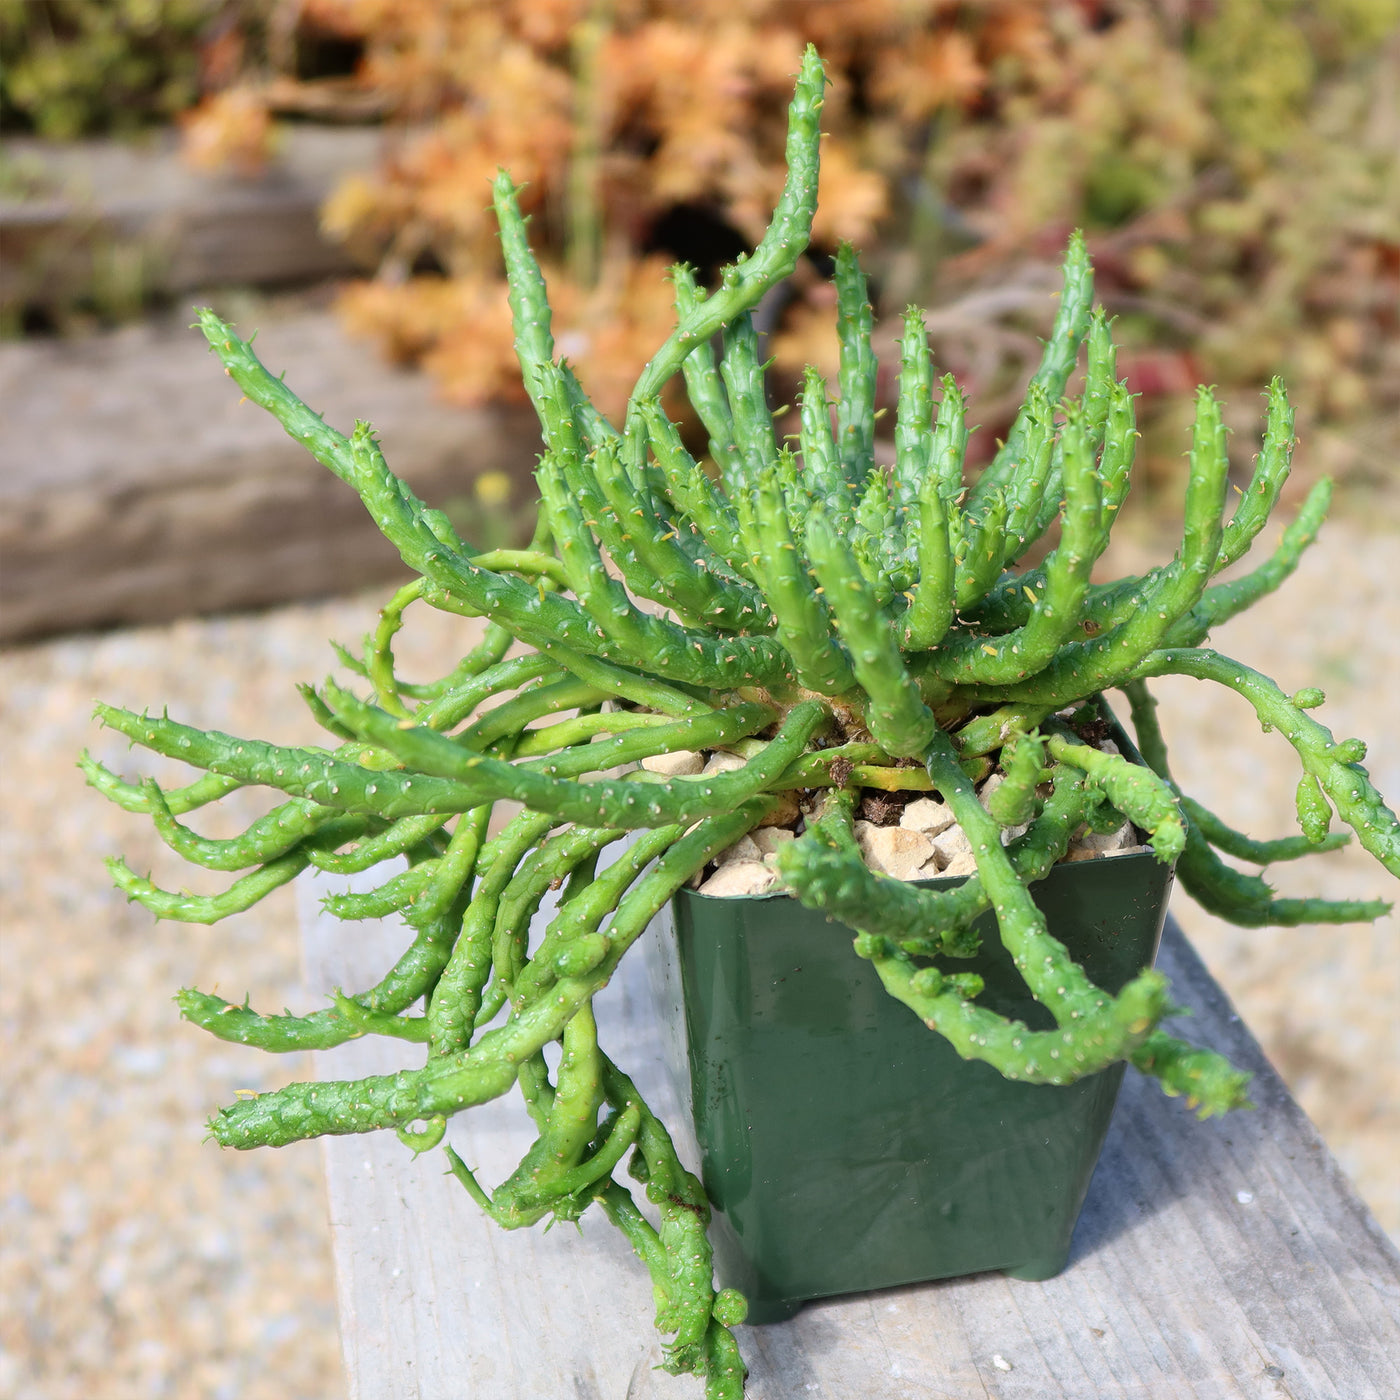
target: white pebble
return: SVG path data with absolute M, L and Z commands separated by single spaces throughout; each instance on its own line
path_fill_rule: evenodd
M 706 768 L 702 756 L 696 752 L 683 750 L 671 753 L 652 755 L 642 759 L 641 763 L 642 769 L 664 776 L 689 776 L 701 773 Z
M 866 821 L 857 821 L 854 828 L 856 839 L 866 863 L 872 870 L 899 879 L 910 879 L 929 860 L 935 856 L 934 842 L 922 833 L 899 826 L 880 827 Z
M 944 802 L 930 798 L 919 798 L 905 805 L 899 825 L 904 828 L 917 831 L 933 837 L 953 826 L 955 819 L 950 807 Z
M 970 848 L 965 851 L 958 851 L 940 870 L 940 875 L 949 877 L 970 875 L 976 873 L 976 859 Z
M 781 826 L 767 826 L 756 829 L 750 835 L 762 858 L 771 858 L 784 845 L 796 840 L 796 833 Z
M 1121 827 L 1111 833 L 1101 834 L 1086 830 L 1075 838 L 1065 858 L 1067 862 L 1081 861 L 1098 857 L 1122 854 L 1143 849 L 1138 844 L 1135 830 L 1131 823 L 1125 821 Z
M 761 862 L 763 853 L 751 835 L 746 834 L 715 857 L 716 864 L 721 866 L 737 861 Z
M 717 897 L 737 897 L 762 893 L 771 888 L 777 881 L 776 872 L 760 862 L 749 860 L 734 860 L 723 865 L 699 887 L 699 893 Z
M 938 833 L 933 839 L 933 845 L 941 864 L 946 867 L 958 856 L 972 853 L 971 842 L 964 830 L 959 826 L 954 825 Z
M 718 751 L 711 754 L 702 771 L 706 775 L 713 775 L 733 771 L 746 766 L 746 760 L 735 754 L 723 751 Z
M 797 791 L 788 791 L 775 794 L 778 799 L 778 804 L 762 821 L 760 829 L 789 827 L 795 824 L 801 814 Z

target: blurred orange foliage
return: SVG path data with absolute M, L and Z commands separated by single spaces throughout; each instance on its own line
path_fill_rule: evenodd
M 670 314 L 657 258 L 688 260 L 706 277 L 759 237 L 781 184 L 786 104 L 803 45 L 816 42 L 829 67 L 821 196 L 812 259 L 759 317 L 780 375 L 830 356 L 822 262 L 842 239 L 864 248 L 878 310 L 889 320 L 910 300 L 932 306 L 935 351 L 978 397 L 994 432 L 1001 395 L 1022 378 L 1051 313 L 1056 261 L 1071 227 L 1087 228 L 1102 300 L 1118 316 L 1125 363 L 1150 417 L 1178 412 L 1178 385 L 1200 374 L 1229 390 L 1285 369 L 1304 430 L 1343 423 L 1364 450 L 1327 431 L 1312 460 L 1335 471 L 1363 470 L 1377 443 L 1400 449 L 1400 105 L 1400 0 L 746 0 L 299 0 L 297 24 L 359 47 L 354 83 L 392 117 L 392 140 L 381 166 L 344 183 L 324 209 L 324 223 L 373 273 L 342 302 L 349 322 L 399 359 L 423 362 L 455 399 L 476 402 L 518 394 L 488 186 L 499 165 L 516 179 L 548 277 L 560 340 L 599 403 L 613 413 Z M 226 107 L 209 113 L 208 146 L 238 153 Z M 269 105 L 310 106 L 274 83 L 261 86 Z

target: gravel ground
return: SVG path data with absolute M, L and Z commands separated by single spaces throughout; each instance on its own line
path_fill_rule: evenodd
M 318 676 L 331 662 L 324 638 L 355 639 L 373 616 L 374 601 L 364 598 L 242 617 L 60 640 L 0 656 L 5 733 L 13 738 L 5 768 L 3 904 L 3 1188 L 0 1192 L 0 1397 L 29 1400 L 147 1397 L 332 1400 L 343 1392 L 322 1177 L 314 1145 L 242 1156 L 201 1141 L 203 1116 L 240 1088 L 267 1088 L 307 1072 L 304 1064 L 220 1044 L 177 1020 L 169 996 L 181 984 L 248 993 L 256 1005 L 304 1007 L 291 891 L 212 929 L 155 923 L 106 884 L 100 858 L 118 850 L 167 885 L 195 879 L 156 843 L 143 821 L 109 806 L 85 789 L 71 761 L 82 745 L 129 771 L 122 744 L 96 732 L 88 716 L 94 696 L 135 706 L 168 703 L 172 714 L 199 724 L 291 741 L 310 737 L 292 682 Z M 1400 1062 L 1394 1025 L 1400 985 L 1395 915 L 1369 928 L 1237 930 L 1204 916 L 1180 896 L 1173 908 L 1386 1227 L 1400 1237 Z M 1372 776 L 1400 801 L 1400 736 L 1392 720 L 1400 682 L 1400 603 L 1389 581 L 1396 538 L 1335 522 L 1285 591 L 1217 634 L 1219 648 L 1273 675 L 1286 689 L 1322 683 L 1330 698 L 1320 717 L 1338 733 L 1370 739 Z M 1185 679 L 1159 685 L 1167 734 L 1184 787 L 1258 836 L 1284 835 L 1292 826 L 1292 759 L 1234 697 Z M 1365 855 L 1350 850 L 1304 871 L 1275 872 L 1282 889 L 1394 896 L 1396 883 Z M 400 651 L 410 672 L 438 674 L 463 625 L 440 616 L 407 633 Z

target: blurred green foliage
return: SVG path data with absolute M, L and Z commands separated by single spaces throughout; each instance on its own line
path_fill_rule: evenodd
M 1191 47 L 1193 64 L 1209 84 L 1210 104 L 1224 131 L 1242 148 L 1240 154 L 1283 151 L 1306 130 L 1308 105 L 1318 83 L 1329 70 L 1356 60 L 1381 43 L 1400 21 L 1400 0 L 1222 0 L 1201 25 Z
M 0 0 L 0 112 L 7 128 L 26 127 L 46 137 L 66 139 L 97 132 L 124 132 L 173 117 L 196 101 L 200 87 L 200 38 L 225 7 L 220 0 Z

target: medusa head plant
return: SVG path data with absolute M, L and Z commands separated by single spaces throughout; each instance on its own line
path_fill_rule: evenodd
M 480 1206 L 506 1228 L 577 1216 L 596 1203 L 625 1234 L 652 1275 L 669 1367 L 705 1374 L 710 1395 L 739 1395 L 744 1371 L 729 1326 L 743 1317 L 742 1298 L 713 1288 L 705 1193 L 624 1071 L 600 1046 L 591 1002 L 675 891 L 797 793 L 807 817 L 778 864 L 792 897 L 857 929 L 854 953 L 873 962 L 886 989 L 959 1052 L 1024 1082 L 1066 1083 L 1126 1060 L 1208 1115 L 1244 1104 L 1247 1076 L 1159 1028 L 1172 1006 L 1163 976 L 1147 968 L 1114 995 L 1095 985 L 1047 926 L 1030 890 L 1083 826 L 1131 820 L 1206 907 L 1245 923 L 1373 919 L 1386 905 L 1274 898 L 1262 880 L 1222 863 L 1215 848 L 1260 864 L 1335 846 L 1334 810 L 1391 873 L 1400 873 L 1400 826 L 1366 775 L 1360 741 L 1339 741 L 1309 714 L 1321 692 L 1286 695 L 1266 677 L 1203 646 L 1207 632 L 1285 579 L 1322 519 L 1327 487 L 1314 490 L 1268 560 L 1231 583 L 1210 581 L 1244 554 L 1269 517 L 1290 464 L 1291 410 L 1275 383 L 1254 478 L 1225 522 L 1227 458 L 1218 404 L 1199 391 L 1182 541 L 1173 560 L 1142 576 L 1090 582 L 1129 482 L 1136 429 L 1081 241 L 1070 244 L 1058 317 L 1021 411 L 992 464 L 966 485 L 964 399 L 950 378 L 937 389 L 920 314 L 904 318 L 893 471 L 875 464 L 870 306 L 853 252 L 837 259 L 841 364 L 836 404 L 816 371 L 807 374 L 795 443 L 776 434 L 750 311 L 803 252 L 815 203 L 823 69 L 809 50 L 790 111 L 787 183 L 766 237 L 707 294 L 676 269 L 677 326 L 641 374 L 620 427 L 604 419 L 552 347 L 548 300 L 509 178 L 494 183 L 521 369 L 542 424 L 541 520 L 528 550 L 479 552 L 390 472 L 368 424 L 345 436 L 320 419 L 211 312 L 199 324 L 236 385 L 355 490 L 417 577 L 387 605 L 349 684 L 304 689 L 311 712 L 333 738 L 322 746 L 282 747 L 104 706 L 99 719 L 137 743 L 206 771 L 181 789 L 131 784 L 87 758 L 88 778 L 196 864 L 243 874 L 215 897 L 165 892 L 114 860 L 117 884 L 160 917 L 206 923 L 239 911 L 309 867 L 340 874 L 388 866 L 376 890 L 331 896 L 330 911 L 347 918 L 399 914 L 412 940 L 381 982 L 304 1016 L 268 1015 L 192 989 L 179 994 L 183 1015 L 221 1037 L 275 1051 L 328 1048 L 369 1033 L 421 1043 L 423 1068 L 353 1081 L 292 1084 L 219 1110 L 209 1127 L 217 1142 L 238 1149 L 389 1128 L 419 1152 L 439 1145 L 449 1116 L 519 1088 L 540 1133 L 514 1174 L 490 1190 L 448 1146 L 449 1166 Z M 1228 829 L 1172 785 L 1147 683 L 1169 673 L 1208 679 L 1239 692 L 1298 754 L 1300 836 L 1260 845 Z M 867 791 L 937 791 L 969 835 L 977 872 L 952 889 L 924 890 L 867 869 L 851 833 L 854 803 Z M 395 674 L 391 643 L 407 606 L 419 602 L 486 623 L 484 639 L 437 682 L 410 685 Z M 979 979 L 957 969 L 985 910 L 1054 1029 L 1032 1030 L 979 1005 Z M 178 818 L 244 784 L 271 787 L 286 798 L 234 839 L 205 839 Z M 1147 768 L 1082 741 L 1077 722 L 1107 687 L 1126 690 Z M 708 435 L 714 475 L 690 454 L 658 395 L 677 373 Z M 728 751 L 731 771 L 675 778 L 629 764 L 678 751 Z M 563 889 L 557 914 L 535 933 L 530 920 L 548 889 Z M 1017 564 L 1056 521 L 1058 542 L 1035 568 Z M 985 808 L 974 784 L 998 765 L 1004 777 Z M 1062 397 L 1084 351 L 1083 394 Z

